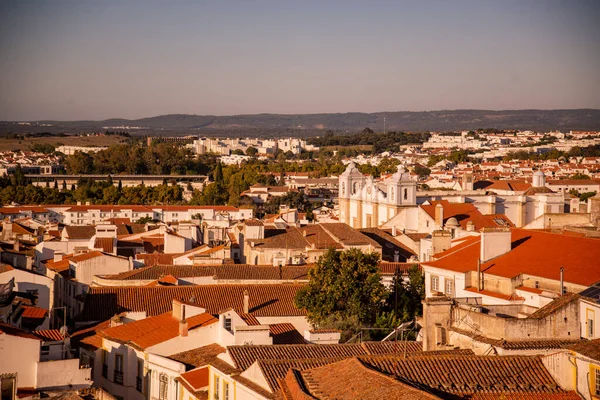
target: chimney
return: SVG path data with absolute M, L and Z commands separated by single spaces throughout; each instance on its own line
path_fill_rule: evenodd
M 466 230 L 470 232 L 473 232 L 475 230 L 475 226 L 473 222 L 474 221 L 468 221 L 467 223 Z
M 394 238 L 395 237 L 397 236 L 397 230 L 396 226 L 392 226 L 391 234 Z
M 306 237 L 307 236 L 307 232 L 305 229 L 301 232 L 303 233 L 303 237 Z
M 442 230 L 432 232 L 432 254 L 434 255 L 442 252 L 446 250 L 450 249 L 451 245 L 452 236 L 451 232 Z
M 188 325 L 187 321 L 185 317 L 185 305 L 181 304 L 182 317 L 180 321 L 179 322 L 179 336 L 186 337 L 188 336 Z
M 86 206 L 90 206 L 91 204 L 91 202 L 90 201 L 86 201 L 85 204 Z
M 481 261 L 479 258 L 477 261 L 477 290 L 480 291 L 482 290 L 481 285 L 482 280 L 481 279 Z
M 77 205 L 80 206 L 81 206 L 81 201 L 77 201 Z
M 18 239 L 15 239 L 13 245 L 13 250 L 18 252 L 19 250 L 20 252 L 20 243 Z
M 244 290 L 243 299 L 243 313 L 247 314 L 248 312 L 249 314 L 249 294 L 247 290 Z
M 435 222 L 441 229 L 443 226 L 443 218 L 444 220 L 443 214 L 444 214 L 443 210 L 443 206 L 439 203 L 435 206 Z
M 59 251 L 55 251 L 54 253 L 53 260 L 55 262 L 61 261 L 63 258 L 63 253 Z
M 484 263 L 494 258 L 510 252 L 512 244 L 511 239 L 511 228 L 485 228 L 481 230 L 480 249 L 480 259 L 482 263 Z
M 565 291 L 564 290 L 564 269 L 562 266 L 560 269 L 560 293 L 561 297 L 563 295 Z

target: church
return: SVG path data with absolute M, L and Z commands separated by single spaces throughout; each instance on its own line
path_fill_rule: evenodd
M 489 190 L 473 189 L 473 180 L 471 175 L 463 177 L 461 191 L 426 191 L 417 193 L 417 185 L 402 165 L 398 166 L 397 172 L 384 180 L 377 180 L 370 176 L 363 175 L 352 161 L 339 177 L 339 220 L 357 229 L 378 227 L 418 233 L 430 233 L 437 229 L 446 229 L 446 221 L 454 216 L 459 225 L 466 225 L 471 219 L 476 229 L 489 226 L 489 221 L 499 220 L 493 225 L 506 226 L 506 222 L 515 227 L 523 227 L 545 214 L 564 214 L 564 193 L 555 193 L 547 187 L 544 174 L 540 171 L 533 174 L 531 187 L 525 191 L 500 194 Z M 442 209 L 437 214 L 429 209 L 433 205 L 441 204 Z M 464 203 L 471 204 L 470 208 L 456 206 Z
M 382 181 L 377 181 L 371 176 L 364 176 L 357 168 L 352 161 L 339 177 L 339 213 L 340 221 L 347 224 L 356 229 L 378 227 L 396 215 L 403 208 L 417 206 L 417 191 L 416 182 L 410 176 L 403 166 L 398 166 L 397 172 L 390 177 Z

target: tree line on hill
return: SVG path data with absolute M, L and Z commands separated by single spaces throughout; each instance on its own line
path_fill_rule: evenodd
M 324 136 L 311 138 L 307 139 L 307 143 L 320 147 L 341 146 L 351 146 L 368 145 L 373 146 L 373 153 L 377 154 L 384 152 L 398 152 L 401 145 L 414 144 L 421 144 L 429 139 L 430 135 L 428 132 L 422 133 L 389 132 L 383 133 L 375 133 L 371 128 L 365 128 L 360 134 L 338 135 L 334 135 L 333 131 L 326 132 Z

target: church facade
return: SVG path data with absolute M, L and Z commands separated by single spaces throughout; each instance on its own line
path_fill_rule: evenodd
M 390 177 L 382 181 L 376 181 L 370 176 L 363 175 L 352 161 L 339 177 L 339 213 L 340 221 L 347 224 L 356 229 L 378 227 L 393 217 L 402 209 L 408 207 L 416 208 L 416 183 L 402 166 L 398 167 L 397 172 Z

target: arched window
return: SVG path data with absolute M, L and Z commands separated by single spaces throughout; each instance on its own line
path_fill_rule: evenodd
M 341 192 L 342 196 L 345 196 L 345 190 L 346 190 L 345 186 L 345 182 L 342 182 L 341 185 Z
M 257 265 L 258 265 L 258 256 L 259 255 L 255 256 L 254 264 Z
M 162 373 L 159 376 L 159 400 L 167 400 L 168 392 L 168 377 L 166 374 Z
M 360 186 L 359 182 L 355 182 L 353 185 L 353 194 L 355 194 L 360 190 Z
M 405 187 L 404 192 L 404 200 L 407 200 L 408 198 L 408 191 Z

